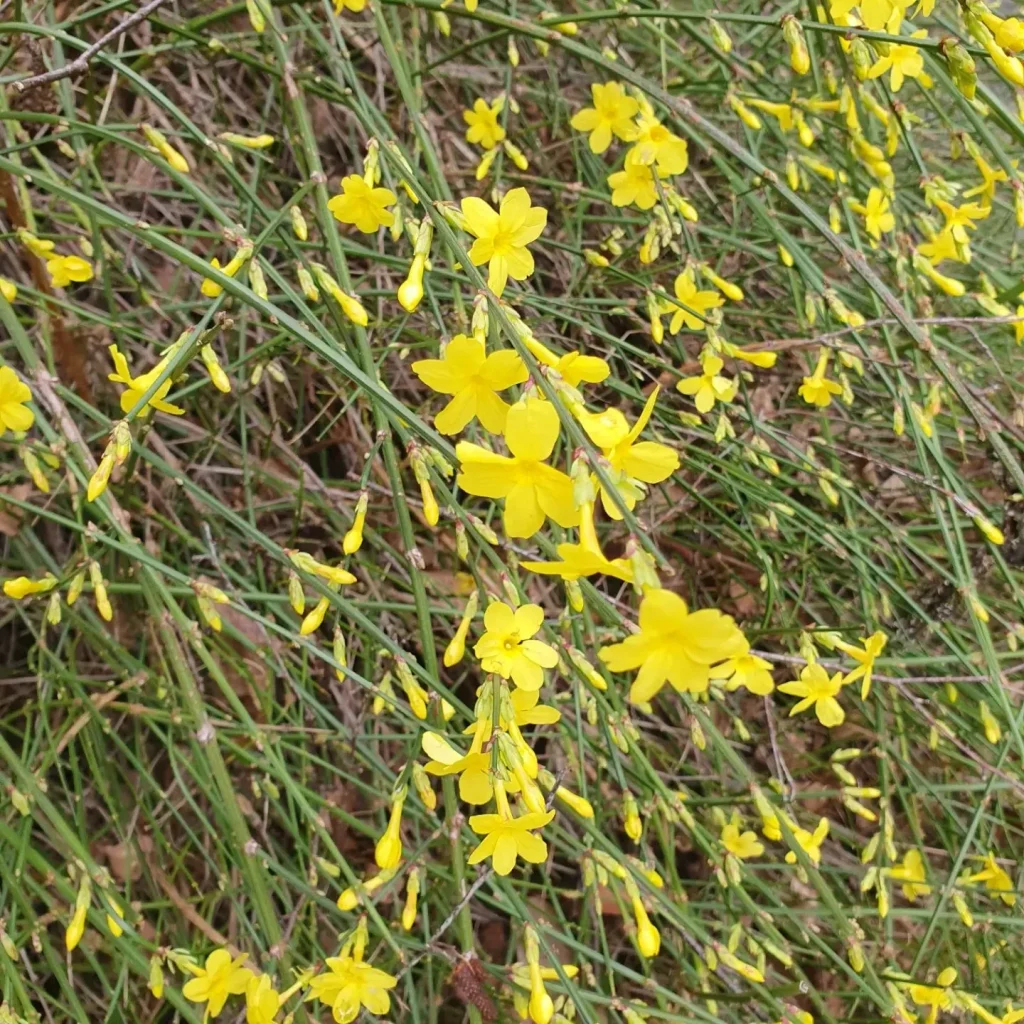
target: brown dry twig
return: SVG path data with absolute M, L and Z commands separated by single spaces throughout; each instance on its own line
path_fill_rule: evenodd
M 166 1 L 164 0 L 150 0 L 145 5 L 130 15 L 85 50 L 74 60 L 59 68 L 14 82 L 13 86 L 20 92 L 67 78 L 85 71 L 90 61 L 109 43 L 145 19 Z

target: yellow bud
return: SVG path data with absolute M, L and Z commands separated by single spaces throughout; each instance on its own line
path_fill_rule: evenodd
M 353 910 L 359 903 L 359 898 L 355 888 L 346 888 L 339 896 L 336 902 L 338 909 L 344 912 Z
M 77 905 L 71 920 L 66 929 L 65 938 L 66 949 L 71 952 L 78 946 L 84 934 L 87 917 L 88 903 L 84 905 Z
M 4 277 L 0 277 L 0 294 L 8 303 L 12 303 L 17 299 L 18 290 L 15 283 Z
M 660 943 L 661 939 L 659 930 L 653 925 L 639 897 L 635 896 L 632 900 L 632 905 L 637 925 L 637 944 L 642 955 L 648 959 L 654 958 L 660 950 Z
M 200 355 L 211 381 L 218 390 L 223 393 L 230 393 L 232 389 L 230 380 L 224 370 L 214 349 L 209 345 L 203 345 L 200 350 Z M 252 267 L 256 266 L 255 262 L 250 269 L 250 282 L 252 279 Z
M 744 294 L 741 288 L 721 277 L 706 264 L 702 264 L 700 268 L 702 275 L 729 299 L 735 302 L 743 301 Z
M 163 134 L 151 125 L 144 123 L 140 125 L 140 129 L 149 143 L 155 148 L 174 170 L 182 174 L 189 174 L 190 167 L 184 156 L 171 145 Z
M 400 304 L 407 312 L 411 313 L 415 311 L 424 296 L 423 275 L 426 263 L 426 256 L 418 253 L 414 257 L 407 277 L 398 290 L 397 296 Z
M 112 608 L 109 601 L 105 584 L 99 564 L 95 561 L 90 561 L 88 568 L 96 605 L 99 613 L 104 620 L 111 621 L 113 616 Z
M 312 611 L 307 614 L 303 620 L 300 627 L 300 634 L 305 636 L 317 631 L 322 624 L 329 606 L 329 598 L 322 597 Z
M 365 327 L 368 322 L 368 314 L 358 298 L 349 295 L 340 289 L 332 293 L 332 297 L 336 300 L 347 318 L 358 326 Z
M 305 610 L 305 596 L 300 578 L 293 570 L 289 570 L 288 583 L 288 595 L 290 605 L 297 615 L 302 615 Z
M 123 933 L 122 921 L 123 919 L 123 912 L 121 906 L 110 896 L 106 894 L 106 899 L 111 911 L 106 914 L 106 924 L 108 929 L 115 938 L 120 937 Z
M 312 277 L 308 271 L 300 264 L 296 264 L 296 273 L 299 284 L 304 296 L 311 302 L 319 302 L 320 294 Z
M 345 534 L 342 542 L 343 552 L 347 555 L 353 554 L 359 550 L 363 542 L 363 533 L 368 503 L 368 494 L 365 490 L 360 493 L 357 501 L 356 510 L 352 526 Z
M 289 208 L 289 214 L 293 231 L 295 237 L 301 241 L 307 241 L 308 237 L 308 226 L 301 208 L 295 203 Z
M 635 798 L 629 790 L 624 793 L 623 804 L 624 828 L 627 834 L 634 842 L 638 842 L 641 836 L 643 827 Z
M 782 22 L 782 30 L 784 38 L 789 46 L 791 67 L 798 75 L 806 75 L 810 68 L 810 58 L 802 27 L 793 15 L 787 15 Z
M 245 0 L 246 9 L 251 25 L 255 32 L 259 34 L 263 33 L 266 27 L 266 18 L 261 5 L 260 0 Z
M 416 919 L 418 894 L 420 890 L 420 874 L 417 869 L 410 873 L 407 883 L 406 894 L 406 901 L 401 918 L 402 926 L 405 931 L 411 931 Z
M 429 777 L 421 765 L 414 763 L 412 773 L 414 786 L 421 801 L 427 809 L 433 811 L 437 805 L 437 798 L 430 782 Z
M 733 110 L 744 123 L 748 127 L 752 130 L 760 130 L 763 125 L 759 117 L 745 103 L 732 93 L 729 93 L 727 97 L 730 105 Z
M 164 977 L 161 962 L 158 955 L 154 955 L 150 960 L 148 982 L 148 987 L 155 999 L 162 999 L 164 988 Z
M 388 826 L 375 847 L 375 859 L 377 866 L 383 870 L 396 868 L 400 864 L 403 850 L 400 834 L 401 819 L 404 801 L 404 797 L 393 802 Z
M 525 171 L 529 168 L 529 164 L 527 159 L 521 150 L 506 138 L 503 142 L 503 148 L 518 170 Z
M 563 786 L 559 786 L 555 792 L 556 798 L 574 811 L 583 818 L 590 819 L 594 818 L 595 814 L 594 809 L 590 802 L 583 797 L 571 791 Z
M 436 526 L 439 520 L 439 508 L 428 479 L 424 479 L 419 482 L 423 506 L 424 517 L 429 525 L 432 527 Z
M 777 246 L 779 257 L 784 266 L 791 267 L 795 264 L 792 256 L 787 248 L 781 243 Z
M 269 293 L 268 288 L 263 270 L 258 260 L 254 259 L 248 264 L 248 279 L 250 287 L 257 297 L 265 301 L 268 299 Z
M 995 545 L 1002 545 L 1005 541 L 1005 535 L 1001 529 L 984 517 L 980 515 L 975 515 L 974 520 L 975 524 L 988 540 Z

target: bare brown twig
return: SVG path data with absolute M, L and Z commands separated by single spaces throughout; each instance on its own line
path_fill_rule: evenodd
M 85 50 L 74 60 L 59 68 L 14 82 L 14 87 L 20 92 L 82 73 L 86 70 L 90 61 L 108 44 L 145 19 L 166 1 L 164 0 L 150 0 L 146 4 L 130 15 Z

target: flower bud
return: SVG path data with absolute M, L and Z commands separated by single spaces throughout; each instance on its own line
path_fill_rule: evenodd
M 798 20 L 792 15 L 786 15 L 782 21 L 782 30 L 783 36 L 789 47 L 791 68 L 799 75 L 806 75 L 810 68 L 810 58 L 803 30 Z
M 343 550 L 346 555 L 351 555 L 355 553 L 361 548 L 363 541 L 363 533 L 368 503 L 368 492 L 364 490 L 360 492 L 357 502 L 355 514 L 352 527 L 345 534 L 342 543 Z

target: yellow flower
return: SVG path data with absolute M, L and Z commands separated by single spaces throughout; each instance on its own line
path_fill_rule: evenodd
M 468 142 L 478 144 L 485 150 L 491 150 L 505 139 L 507 133 L 498 120 L 504 105 L 504 99 L 500 96 L 489 105 L 481 98 L 476 99 L 472 110 L 463 110 L 463 119 L 469 127 L 465 137 Z
M 982 183 L 975 187 L 962 193 L 962 197 L 966 199 L 981 195 L 982 205 L 990 205 L 995 196 L 995 186 L 997 182 L 1007 181 L 1007 172 L 1001 168 L 997 170 L 990 165 L 979 152 L 972 154 L 979 172 L 982 176 Z
M 459 794 L 461 799 L 469 804 L 480 805 L 489 803 L 493 795 L 493 785 L 490 754 L 481 752 L 485 734 L 484 730 L 476 729 L 469 753 L 464 756 L 440 734 L 433 732 L 424 732 L 421 738 L 422 749 L 431 759 L 425 766 L 425 771 L 434 776 L 444 776 L 454 774 L 459 775 Z
M 909 44 L 890 44 L 886 53 L 877 60 L 868 71 L 868 78 L 876 78 L 890 70 L 890 87 L 893 92 L 899 92 L 906 77 L 917 79 L 924 70 L 923 53 L 920 47 Z M 910 38 L 922 39 L 927 37 L 927 31 L 923 29 L 912 33 Z
M 719 375 L 724 363 L 720 357 L 708 354 L 702 358 L 702 374 L 680 380 L 675 387 L 680 393 L 693 396 L 698 412 L 705 413 L 711 410 L 716 402 L 729 403 L 735 397 L 738 387 L 738 381 Z
M 611 201 L 614 206 L 622 207 L 634 204 L 641 210 L 651 209 L 658 201 L 658 192 L 651 166 L 639 160 L 634 149 L 626 154 L 623 170 L 608 175 L 607 182 L 612 192 Z
M 792 827 L 793 834 L 798 844 L 814 865 L 820 864 L 821 852 L 821 846 L 829 831 L 829 823 L 826 817 L 822 817 L 813 833 L 798 827 Z M 786 862 L 792 864 L 797 862 L 797 854 L 791 849 L 785 856 Z
M 241 966 L 247 958 L 245 954 L 233 959 L 227 949 L 218 949 L 209 955 L 203 968 L 193 967 L 196 975 L 183 986 L 182 993 L 190 1001 L 207 1004 L 204 1014 L 204 1021 L 220 1014 L 229 996 L 244 993 L 253 975 L 251 970 Z
M 865 218 L 865 225 L 869 235 L 876 240 L 880 238 L 882 233 L 891 231 L 895 225 L 895 219 L 890 210 L 890 201 L 880 188 L 872 187 L 869 192 L 865 203 L 853 202 L 849 204 L 852 210 Z
M 280 997 L 278 992 L 274 989 L 269 975 L 264 974 L 257 976 L 252 976 L 249 980 L 245 991 L 246 997 L 246 1024 L 274 1024 L 274 1020 L 280 1006 Z
M 738 813 L 733 812 L 729 822 L 724 825 L 721 832 L 720 840 L 730 854 L 742 860 L 759 856 L 764 853 L 764 845 L 758 841 L 756 834 L 752 831 L 740 832 L 740 819 Z
M 509 406 L 495 393 L 527 380 L 529 375 L 524 363 L 517 353 L 510 349 L 501 350 L 487 354 L 482 340 L 458 333 L 447 345 L 441 358 L 413 362 L 412 369 L 422 382 L 435 391 L 455 396 L 435 418 L 435 425 L 442 434 L 457 434 L 477 417 L 485 430 L 497 435 L 504 432 Z
M 57 578 L 48 572 L 37 581 L 24 576 L 17 577 L 5 580 L 3 584 L 3 590 L 6 596 L 15 600 L 21 600 L 31 595 L 48 592 L 54 588 L 58 582 Z
M 386 208 L 393 205 L 398 199 L 391 190 L 381 187 L 371 188 L 361 175 L 349 175 L 341 180 L 342 193 L 333 197 L 327 204 L 332 215 L 341 223 L 353 225 L 361 232 L 371 234 L 381 227 L 391 227 L 394 223 L 394 214 Z
M 758 696 L 766 696 L 774 690 L 774 684 L 771 672 L 771 663 L 760 657 L 747 652 L 732 658 L 720 665 L 713 668 L 710 675 L 712 679 L 724 679 L 727 691 L 733 691 L 742 686 Z
M 975 203 L 969 203 L 956 207 L 944 200 L 938 199 L 935 204 L 945 217 L 945 229 L 950 231 L 954 241 L 962 245 L 968 244 L 970 240 L 968 231 L 977 229 L 976 221 L 987 218 L 991 211 L 991 207 Z
M 746 651 L 746 640 L 732 618 L 713 608 L 690 613 L 684 600 L 670 591 L 659 589 L 648 592 L 641 601 L 639 613 L 640 632 L 629 636 L 622 643 L 601 647 L 599 657 L 612 672 L 621 672 L 639 668 L 639 672 L 630 689 L 629 698 L 632 703 L 648 703 L 668 681 L 678 692 L 700 693 L 708 690 L 711 666 Z
M 0 277 L 0 295 L 9 303 L 13 303 L 16 301 L 18 292 L 17 285 L 12 281 L 4 277 Z
M 996 894 L 1007 906 L 1012 906 L 1017 902 L 1013 883 L 1008 873 L 997 863 L 994 853 L 990 851 L 984 858 L 984 867 L 982 871 L 968 876 L 962 880 L 964 884 L 974 884 L 978 882 L 984 882 L 987 890 Z
M 902 17 L 903 12 L 909 4 L 900 2 L 900 0 L 861 0 L 858 4 L 861 16 L 865 26 L 872 31 L 880 31 L 887 30 L 893 34 L 898 30 Z
M 647 425 L 653 412 L 660 388 L 656 387 L 652 392 L 634 426 L 629 428 L 622 414 L 618 414 L 616 426 L 607 436 L 594 441 L 602 446 L 603 453 L 610 466 L 610 476 L 616 490 L 628 509 L 632 510 L 646 494 L 646 485 L 660 483 L 679 468 L 679 458 L 675 450 L 660 442 L 636 441 Z M 611 495 L 602 484 L 600 491 L 603 508 L 609 517 L 615 520 L 622 520 L 622 514 Z
M 599 357 L 585 355 L 577 350 L 565 354 L 558 359 L 555 366 L 565 382 L 573 387 L 578 387 L 580 383 L 600 383 L 610 375 L 610 368 L 605 360 Z
M 676 278 L 674 284 L 674 294 L 682 305 L 678 305 L 670 301 L 666 302 L 662 312 L 673 314 L 669 329 L 672 334 L 677 334 L 684 324 L 689 330 L 703 331 L 705 327 L 705 319 L 703 315 L 707 310 L 717 308 L 723 305 L 725 300 L 717 291 L 699 290 L 696 284 L 692 266 L 688 266 Z
M 861 698 L 866 699 L 870 691 L 874 662 L 884 649 L 888 639 L 884 632 L 877 631 L 868 638 L 859 638 L 863 648 L 859 648 L 841 641 L 835 641 L 834 646 L 848 655 L 858 662 L 858 666 L 845 676 L 843 680 L 844 685 L 862 678 Z
M 542 207 L 533 207 L 526 188 L 514 188 L 505 195 L 497 212 L 484 200 L 476 197 L 466 197 L 461 202 L 461 211 L 465 219 L 467 230 L 477 238 L 468 253 L 473 266 L 489 264 L 488 286 L 497 297 L 503 293 L 508 277 L 518 281 L 525 280 L 534 270 L 534 258 L 526 247 L 541 235 L 547 222 L 547 211 Z
M 554 817 L 554 810 L 544 812 L 530 812 L 517 818 L 494 814 L 475 815 L 470 817 L 469 824 L 473 831 L 485 837 L 467 858 L 470 865 L 476 864 L 490 857 L 496 873 L 505 877 L 511 872 L 520 857 L 529 863 L 540 864 L 547 858 L 547 843 L 532 831 L 549 823 Z
M 946 967 L 937 977 L 935 986 L 916 984 L 908 986 L 908 993 L 915 1004 L 929 1007 L 929 1012 L 925 1020 L 925 1024 L 935 1024 L 939 1011 L 947 1009 L 952 1005 L 950 987 L 956 979 L 957 973 L 953 967 Z
M 557 652 L 549 645 L 533 638 L 543 625 L 544 613 L 540 605 L 528 604 L 515 609 L 501 602 L 493 602 L 486 609 L 484 617 L 485 632 L 473 649 L 485 672 L 494 672 L 506 679 L 511 678 L 516 686 L 528 692 L 539 691 L 544 679 L 543 668 L 553 668 L 558 662 Z
M 567 475 L 544 462 L 550 455 L 558 438 L 560 427 L 557 413 L 550 403 L 531 397 L 517 403 L 509 409 L 505 426 L 505 440 L 513 457 L 502 456 L 470 442 L 458 442 L 456 453 L 461 465 L 457 484 L 469 494 L 496 499 L 505 498 L 503 519 L 507 536 L 514 538 L 530 538 L 541 528 L 547 516 L 566 529 L 579 525 L 579 511 L 574 504 L 572 481 Z
M 524 561 L 520 563 L 520 567 L 528 571 L 546 575 L 556 575 L 569 581 L 597 574 L 608 575 L 626 582 L 633 582 L 633 568 L 627 559 L 619 558 L 608 560 L 599 550 L 595 551 L 582 544 L 560 543 L 556 548 L 559 561 L 546 562 Z
M 167 364 L 166 356 L 153 369 L 138 377 L 132 377 L 126 358 L 114 343 L 109 349 L 115 368 L 115 373 L 109 374 L 107 379 L 124 385 L 127 389 L 121 394 L 120 402 L 123 412 L 128 413 L 132 412 L 155 381 L 163 372 Z M 145 413 L 151 408 L 174 415 L 183 415 L 185 410 L 164 400 L 172 384 L 169 377 L 159 387 L 140 412 Z
M 843 684 L 842 672 L 837 672 L 830 678 L 825 668 L 816 662 L 805 666 L 801 671 L 799 680 L 783 683 L 778 687 L 781 692 L 802 698 L 790 711 L 790 717 L 812 706 L 820 723 L 829 728 L 840 725 L 844 720 L 845 714 L 839 702 L 835 699 Z
M 91 264 L 83 258 L 73 255 L 54 255 L 47 259 L 46 267 L 51 277 L 51 282 L 54 287 L 65 287 L 73 282 L 86 282 L 93 278 L 93 270 Z
M 365 9 L 366 0 L 334 0 L 334 11 L 335 15 L 340 15 L 343 10 L 347 10 L 356 13 L 360 12 Z
M 807 403 L 823 408 L 828 406 L 831 402 L 833 395 L 841 394 L 843 389 L 841 384 L 825 377 L 830 353 L 827 348 L 822 347 L 815 370 L 812 375 L 803 378 L 803 382 L 798 390 L 800 397 Z
M 917 246 L 916 251 L 933 264 L 938 264 L 947 259 L 952 259 L 962 262 L 970 262 L 965 257 L 965 250 L 957 244 L 951 228 L 947 227 L 928 241 Z M 970 255 L 967 249 L 966 255 Z
M 688 147 L 686 141 L 675 135 L 661 124 L 659 120 L 649 112 L 645 112 L 638 118 L 637 125 L 636 143 L 630 153 L 640 163 L 646 165 L 656 164 L 659 176 L 663 177 L 684 173 L 688 165 Z
M 782 131 L 787 131 L 792 129 L 794 125 L 794 110 L 789 104 L 755 98 L 748 98 L 745 102 L 750 106 L 770 114 L 775 117 Z
M 356 1019 L 362 1006 L 371 1014 L 382 1016 L 389 1012 L 391 1003 L 389 992 L 397 983 L 397 979 L 384 971 L 373 967 L 350 955 L 326 958 L 327 972 L 310 979 L 307 1001 L 315 998 L 332 1008 L 334 1020 L 339 1024 L 347 1024 Z
M 7 430 L 22 432 L 29 430 L 34 422 L 34 412 L 26 407 L 25 403 L 32 400 L 32 394 L 29 388 L 10 367 L 0 365 L 0 436 Z
M 894 880 L 902 882 L 902 890 L 905 897 L 912 901 L 918 896 L 928 896 L 931 892 L 931 886 L 926 883 L 926 866 L 920 851 L 915 848 L 911 848 L 905 854 L 900 865 L 887 869 L 885 873 Z
M 631 119 L 636 115 L 639 109 L 638 102 L 626 94 L 621 84 L 615 81 L 602 84 L 594 83 L 590 86 L 594 107 L 583 108 L 574 115 L 570 123 L 573 129 L 589 133 L 589 149 L 596 154 L 603 153 L 610 145 L 613 135 L 624 141 L 630 141 L 636 138 L 636 128 Z

